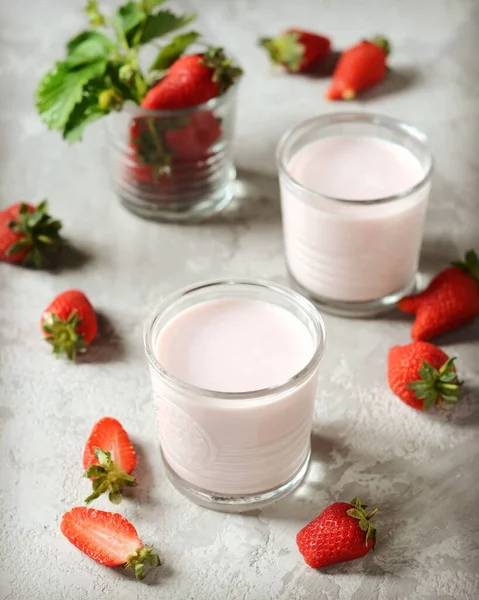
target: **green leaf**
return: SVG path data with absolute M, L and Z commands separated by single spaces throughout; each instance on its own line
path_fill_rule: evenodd
M 131 1 L 120 7 L 114 15 L 113 22 L 115 29 L 120 38 L 124 36 L 130 46 L 133 37 L 139 25 L 143 23 L 147 16 L 138 3 Z
M 176 36 L 166 45 L 161 49 L 150 67 L 150 71 L 157 70 L 166 70 L 184 53 L 186 49 L 200 37 L 199 33 L 195 31 L 190 31 Z
M 154 39 L 172 32 L 189 24 L 196 18 L 196 14 L 191 14 L 182 16 L 178 16 L 169 10 L 162 10 L 154 15 L 148 15 L 140 41 L 142 45 Z
M 104 74 L 107 64 L 107 60 L 100 59 L 71 70 L 65 62 L 56 63 L 55 67 L 42 78 L 36 90 L 36 106 L 44 122 L 52 129 L 62 130 L 67 123 L 76 105 L 82 100 L 84 87 L 91 80 Z
M 92 484 L 93 491 L 96 491 L 104 483 L 106 479 L 106 474 L 105 476 L 101 476 L 93 481 Z
M 349 509 L 347 512 L 348 515 L 352 517 L 360 520 L 364 518 L 364 512 L 361 511 L 357 509 Z
M 104 480 L 97 488 L 97 489 L 90 494 L 84 501 L 87 505 L 91 503 L 94 500 L 98 498 L 105 492 L 108 490 L 110 484 L 109 484 L 108 480 Z
M 106 473 L 105 468 L 99 465 L 93 464 L 95 465 L 90 465 L 84 474 L 84 477 L 89 478 L 96 478 Z
M 166 0 L 141 0 L 141 5 L 142 9 L 146 12 L 151 12 L 152 9 L 164 3 L 165 3 Z
M 114 43 L 109 36 L 100 32 L 91 30 L 88 30 L 81 33 L 69 41 L 67 45 L 67 55 L 66 63 L 71 67 L 94 61 L 100 58 L 107 59 L 110 54 L 116 47 Z
M 109 493 L 109 501 L 116 505 L 120 504 L 122 500 L 122 495 L 120 491 L 113 491 Z
M 74 108 L 66 125 L 63 131 L 63 138 L 71 143 L 81 140 L 82 136 L 87 125 L 109 113 L 98 106 L 98 90 L 94 84 L 91 89 L 87 86 L 82 99 Z
M 141 563 L 137 563 L 134 567 L 135 576 L 137 580 L 141 580 L 144 578 L 145 574 L 145 568 L 143 564 Z

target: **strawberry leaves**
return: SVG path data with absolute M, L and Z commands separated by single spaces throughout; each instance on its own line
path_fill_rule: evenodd
M 365 540 L 367 546 L 372 539 L 374 549 L 376 541 L 376 528 L 369 520 L 380 510 L 377 508 L 370 512 L 368 515 L 366 511 L 367 505 L 361 505 L 359 497 L 355 497 L 351 502 L 352 508 L 347 510 L 347 514 L 359 521 L 358 525 L 361 530 L 366 533 Z
M 113 19 L 113 24 L 119 40 L 125 39 L 128 45 L 129 46 L 133 45 L 133 38 L 140 25 L 144 23 L 147 17 L 146 13 L 137 2 L 128 2 L 117 10 Z
M 62 223 L 48 214 L 48 204 L 45 199 L 34 208 L 31 212 L 26 204 L 22 204 L 19 209 L 18 218 L 9 222 L 8 227 L 12 231 L 18 236 L 18 241 L 7 250 L 7 255 L 11 256 L 19 252 L 25 252 L 25 256 L 23 260 L 24 264 L 30 264 L 38 268 L 44 266 L 46 256 L 48 252 L 60 246 L 63 241 L 60 234 Z
M 70 360 L 75 362 L 77 354 L 86 352 L 86 344 L 83 334 L 78 333 L 79 326 L 82 320 L 78 315 L 77 311 L 73 310 L 66 320 L 62 320 L 55 313 L 50 313 L 44 321 L 42 325 L 46 340 L 52 347 L 53 352 L 56 357 L 64 355 Z
M 139 65 L 139 56 L 142 45 L 186 26 L 195 18 L 194 14 L 178 15 L 169 10 L 157 9 L 166 0 L 143 0 L 136 2 L 131 0 L 118 8 L 111 19 L 101 12 L 96 1 L 90 0 L 85 10 L 92 28 L 81 32 L 67 43 L 65 59 L 56 63 L 41 79 L 36 89 L 36 104 L 38 112 L 48 128 L 59 130 L 68 142 L 80 140 L 86 126 L 114 110 L 120 110 L 127 99 L 139 105 L 148 90 L 148 82 Z M 171 65 L 198 36 L 195 32 L 190 32 L 172 40 L 157 57 L 158 69 Z M 114 31 L 114 36 L 98 29 L 107 28 Z
M 93 492 L 84 500 L 87 505 L 98 498 L 104 493 L 108 492 L 110 501 L 114 504 L 120 504 L 122 499 L 121 489 L 124 485 L 130 487 L 136 486 L 136 479 L 122 470 L 117 463 L 112 460 L 110 452 L 106 452 L 95 446 L 94 453 L 96 458 L 100 464 L 98 465 L 94 464 L 89 466 L 83 476 L 93 480 L 92 483 Z
M 150 72 L 155 70 L 160 71 L 168 69 L 185 51 L 190 45 L 197 41 L 200 36 L 200 34 L 195 31 L 190 31 L 176 36 L 171 41 L 171 42 L 161 48 L 150 67 Z
M 455 356 L 445 362 L 438 371 L 426 361 L 423 361 L 422 367 L 419 370 L 419 379 L 408 384 L 408 387 L 414 391 L 414 395 L 420 400 L 424 400 L 423 407 L 425 411 L 431 409 L 436 403 L 441 407 L 444 403 L 453 404 L 457 402 L 459 398 L 462 382 L 459 381 L 454 367 Z
M 466 253 L 464 261 L 456 261 L 452 262 L 452 265 L 457 267 L 469 274 L 479 283 L 479 258 L 474 249 L 471 249 Z
M 135 578 L 140 581 L 145 578 L 145 563 L 151 568 L 156 568 L 162 564 L 159 556 L 153 552 L 153 548 L 149 546 L 145 546 L 128 557 L 128 562 L 124 565 L 124 569 L 133 569 L 135 574 Z
M 145 44 L 156 38 L 166 35 L 191 23 L 196 17 L 195 13 L 183 16 L 178 16 L 168 10 L 163 10 L 154 15 L 149 15 L 146 20 L 140 40 L 140 44 Z
M 47 73 L 40 82 L 36 94 L 36 106 L 43 120 L 49 128 L 63 130 L 75 106 L 82 100 L 84 87 L 90 80 L 102 76 L 106 69 L 107 63 L 103 58 L 77 67 L 71 68 L 66 61 L 57 63 L 53 70 Z
M 70 67 L 73 67 L 100 59 L 107 59 L 109 55 L 115 48 L 115 44 L 108 35 L 94 30 L 86 30 L 76 36 L 69 41 L 67 45 L 67 62 Z

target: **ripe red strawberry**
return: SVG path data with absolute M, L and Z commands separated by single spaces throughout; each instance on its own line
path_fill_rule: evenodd
M 47 202 L 43 201 L 36 206 L 24 203 L 12 205 L 0 213 L 0 260 L 12 263 L 18 263 L 31 264 L 36 267 L 42 267 L 45 262 L 46 254 L 60 245 L 61 239 L 59 232 L 62 226 L 61 222 L 50 216 L 47 211 Z
M 461 383 L 458 379 L 454 365 L 455 357 L 451 358 L 437 346 L 423 341 L 418 341 L 404 346 L 394 346 L 389 351 L 387 368 L 389 385 L 394 394 L 410 406 L 419 410 L 427 410 L 434 405 L 441 406 L 445 403 L 456 403 L 459 397 Z
M 376 530 L 370 519 L 378 510 L 377 508 L 367 515 L 365 505 L 360 505 L 360 500 L 356 497 L 350 503 L 336 502 L 329 506 L 315 519 L 298 532 L 296 539 L 298 548 L 308 565 L 314 568 L 319 568 L 341 562 L 354 560 L 365 555 L 375 546 L 376 536 Z
M 42 314 L 41 325 L 46 341 L 52 345 L 53 353 L 58 356 L 64 354 L 71 360 L 75 360 L 77 353 L 86 351 L 86 347 L 93 341 L 97 334 L 97 321 L 94 309 L 84 293 L 78 290 L 69 290 L 57 295 Z
M 386 59 L 390 52 L 389 42 L 385 38 L 377 37 L 369 41 L 365 40 L 343 52 L 334 70 L 332 82 L 327 92 L 326 97 L 331 100 L 351 100 L 361 91 L 378 83 L 384 78 L 387 72 Z
M 153 552 L 152 547 L 143 545 L 134 526 L 120 514 L 83 507 L 75 507 L 63 515 L 60 527 L 62 533 L 69 541 L 85 554 L 100 564 L 109 567 L 121 566 L 134 569 L 135 575 L 139 581 L 145 577 L 145 563 L 153 568 L 161 564 L 159 556 Z
M 412 328 L 412 339 L 417 340 L 427 340 L 445 333 L 474 320 L 479 314 L 479 258 L 473 249 L 466 253 L 465 262 L 455 262 L 452 267 L 446 268 L 436 275 L 424 291 L 415 295 L 405 297 L 399 301 L 398 306 L 403 312 L 415 314 L 416 318 Z
M 208 150 L 221 136 L 221 126 L 220 122 L 211 111 L 199 111 L 191 114 L 188 118 L 188 122 L 183 126 L 177 129 L 169 129 L 164 132 L 164 138 L 167 145 L 175 157 L 180 157 L 192 159 L 197 158 L 201 158 Z
M 299 29 L 291 28 L 282 33 L 280 36 L 273 38 L 264 37 L 259 39 L 259 44 L 267 50 L 270 58 L 273 63 L 283 65 L 289 72 L 305 72 L 317 62 L 323 59 L 329 54 L 331 47 L 331 43 L 329 39 L 316 33 L 306 31 Z
M 224 93 L 242 74 L 242 70 L 233 64 L 232 60 L 227 58 L 222 48 L 211 48 L 203 54 L 186 55 L 178 59 L 170 68 L 166 76 L 147 92 L 141 104 L 143 108 L 154 110 L 172 110 L 188 108 L 200 105 Z
M 93 480 L 93 493 L 84 501 L 88 504 L 106 492 L 109 492 L 109 500 L 115 504 L 119 504 L 122 498 L 121 491 L 123 485 L 131 487 L 136 486 L 136 479 L 131 475 L 136 465 L 136 454 L 127 433 L 119 422 L 111 417 L 105 417 L 96 423 L 87 441 L 83 456 L 83 466 L 85 470 L 84 476 Z

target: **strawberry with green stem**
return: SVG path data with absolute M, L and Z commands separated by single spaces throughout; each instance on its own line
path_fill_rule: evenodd
M 458 401 L 462 382 L 459 381 L 454 364 L 455 357 L 451 358 L 442 350 L 435 345 L 422 341 L 418 341 L 402 346 L 394 346 L 388 351 L 387 372 L 389 385 L 394 394 L 407 404 L 413 408 L 426 411 L 436 405 L 443 408 L 445 404 L 454 404 Z
M 329 39 L 316 33 L 294 28 L 285 31 L 280 35 L 274 38 L 266 37 L 260 38 L 259 45 L 265 48 L 269 55 L 271 62 L 281 65 L 288 71 L 294 73 L 302 73 L 307 71 L 318 62 L 330 55 L 331 43 Z
M 36 102 L 39 113 L 49 128 L 59 130 L 65 139 L 71 142 L 81 139 L 84 130 L 87 125 L 114 110 L 120 110 L 126 100 L 140 105 L 150 86 L 150 79 L 158 79 L 158 70 L 166 68 L 188 48 L 198 37 L 198 33 L 193 31 L 178 35 L 160 49 L 148 72 L 144 72 L 140 65 L 140 53 L 144 46 L 189 24 L 195 18 L 195 14 L 177 15 L 168 9 L 158 8 L 161 3 L 152 0 L 130 1 L 118 8 L 110 19 L 101 11 L 96 1 L 89 0 L 86 10 L 92 28 L 83 31 L 69 41 L 65 58 L 57 63 L 41 80 L 36 91 Z M 113 30 L 114 36 L 110 35 L 108 30 Z
M 354 560 L 367 554 L 375 547 L 376 539 L 376 529 L 370 519 L 378 512 L 377 508 L 370 512 L 366 512 L 367 506 L 361 504 L 357 496 L 350 503 L 340 502 L 335 502 L 322 511 L 315 519 L 298 532 L 296 539 L 298 548 L 307 564 L 316 569 L 341 562 Z
M 29 264 L 39 268 L 44 266 L 49 254 L 60 246 L 63 240 L 59 234 L 63 224 L 48 214 L 48 205 L 46 200 L 35 206 L 25 203 L 15 204 L 0 212 L 0 260 L 7 262 Z
M 108 491 L 110 501 L 115 504 L 119 504 L 122 499 L 121 491 L 123 486 L 132 487 L 136 486 L 136 479 L 131 474 L 136 466 L 136 453 L 126 431 L 118 421 L 111 417 L 105 417 L 95 424 L 86 444 L 83 457 L 84 477 L 92 479 L 93 492 L 84 500 L 88 504 Z
M 78 353 L 84 353 L 97 335 L 98 326 L 95 311 L 85 294 L 79 290 L 68 290 L 55 297 L 42 314 L 41 325 L 45 339 L 52 347 L 53 353 L 57 356 L 64 355 L 74 362 Z
M 99 564 L 112 568 L 121 566 L 125 569 L 133 569 L 137 580 L 141 580 L 146 576 L 145 565 L 155 568 L 161 565 L 160 559 L 151 546 L 145 546 L 139 536 L 136 529 L 126 518 L 119 514 L 83 507 L 75 507 L 63 515 L 60 527 L 62 534 L 76 547 Z
M 346 50 L 342 53 L 334 71 L 331 84 L 327 91 L 326 96 L 329 100 L 353 100 L 358 93 L 379 83 L 387 75 L 387 58 L 392 50 L 389 41 L 381 36 L 377 36 L 370 40 L 364 40 Z
M 431 281 L 425 290 L 417 294 L 404 297 L 398 303 L 399 310 L 416 316 L 412 328 L 411 335 L 414 340 L 428 340 L 453 330 L 473 321 L 479 314 L 479 258 L 475 251 L 471 249 L 466 253 L 465 260 L 453 262 L 451 266 L 440 271 Z
M 210 47 L 204 53 L 183 56 L 174 62 L 164 78 L 149 90 L 142 102 L 142 107 L 148 110 L 165 111 L 180 111 L 201 105 L 225 93 L 242 74 L 242 70 L 227 56 L 222 48 Z M 200 159 L 221 136 L 221 126 L 220 121 L 211 110 L 199 110 L 188 115 L 148 117 L 134 119 L 131 131 L 131 137 L 137 148 L 139 160 L 143 163 L 152 165 L 152 170 L 158 178 L 158 172 L 168 168 L 175 159 L 184 157 Z

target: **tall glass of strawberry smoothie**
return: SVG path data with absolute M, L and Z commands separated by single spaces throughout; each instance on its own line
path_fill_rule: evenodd
M 145 347 L 150 369 L 163 463 L 169 478 L 180 491 L 195 502 L 207 507 L 228 511 L 242 511 L 261 506 L 278 499 L 290 492 L 301 482 L 309 463 L 311 432 L 319 362 L 323 353 L 325 336 L 323 322 L 314 306 L 297 293 L 273 284 L 251 281 L 234 280 L 208 282 L 181 291 L 164 300 L 145 325 L 144 336 Z
M 280 181 L 285 254 L 288 269 L 295 286 L 325 310 L 346 316 L 370 316 L 388 309 L 402 296 L 414 289 L 431 182 L 432 160 L 425 135 L 411 125 L 384 116 L 355 113 L 341 113 L 313 118 L 300 124 L 285 134 L 278 145 L 277 158 Z

